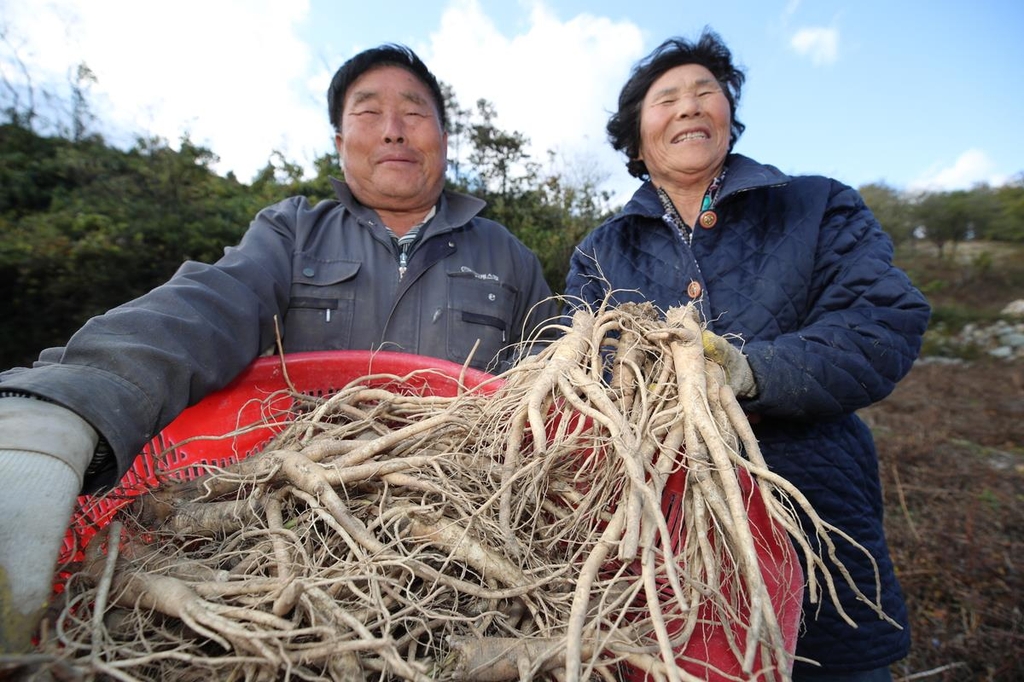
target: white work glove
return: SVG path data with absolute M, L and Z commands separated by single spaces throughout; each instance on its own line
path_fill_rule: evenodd
M 736 396 L 742 398 L 751 398 L 757 395 L 757 389 L 749 363 L 741 351 L 725 339 L 708 330 L 703 330 L 702 339 L 705 357 L 723 367 L 728 385 L 732 388 Z
M 90 425 L 75 413 L 59 405 L 26 397 L 1 397 L 0 402 L 0 654 L 28 652 L 42 614 L 52 594 L 56 564 L 82 484 L 84 473 L 96 449 L 98 434 Z

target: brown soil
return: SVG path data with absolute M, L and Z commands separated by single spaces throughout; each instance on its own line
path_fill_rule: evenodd
M 896 680 L 1024 680 L 1024 364 L 987 359 L 967 363 L 919 362 L 889 398 L 860 412 L 877 437 L 886 504 L 886 528 L 911 615 L 913 647 L 910 657 L 892 668 Z

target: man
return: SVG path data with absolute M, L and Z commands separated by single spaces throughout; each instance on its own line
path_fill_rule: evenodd
M 141 297 L 90 320 L 64 347 L 45 350 L 33 367 L 10 370 L 0 378 L 0 651 L 25 650 L 52 587 L 52 571 L 78 494 L 116 483 L 146 443 L 185 408 L 232 380 L 259 355 L 273 350 L 279 329 L 284 352 L 335 349 L 388 349 L 433 356 L 497 372 L 511 364 L 515 345 L 557 312 L 537 257 L 503 227 L 479 216 L 483 201 L 444 190 L 447 142 L 443 96 L 435 78 L 413 52 L 402 46 L 386 45 L 357 54 L 337 71 L 328 90 L 329 113 L 346 182 L 334 181 L 337 199 L 312 206 L 304 197 L 293 197 L 260 211 L 240 242 L 214 264 L 185 263 L 171 280 Z

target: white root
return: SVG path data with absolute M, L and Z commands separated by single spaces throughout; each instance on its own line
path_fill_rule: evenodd
M 818 518 L 800 490 L 769 470 L 748 422 L 718 367 L 703 358 L 700 322 L 691 306 L 660 312 L 645 304 L 577 310 L 561 338 L 525 357 L 485 391 L 461 388 L 453 398 L 401 392 L 402 377 L 373 374 L 316 403 L 311 398 L 261 453 L 199 479 L 158 489 L 146 513 L 158 527 L 134 530 L 117 560 L 92 559 L 92 575 L 68 580 L 68 605 L 56 628 L 60 640 L 40 644 L 89 674 L 134 679 L 150 669 L 164 679 L 212 677 L 227 679 L 276 679 L 283 669 L 296 679 L 489 679 L 611 680 L 641 674 L 652 680 L 785 679 L 792 662 L 762 570 L 757 543 L 796 548 L 811 569 L 807 586 L 810 597 L 837 599 L 833 574 L 854 585 L 836 556 L 836 543 L 854 541 Z M 733 670 L 715 670 L 684 652 L 694 637 L 711 637 L 736 662 Z M 762 504 L 774 525 L 753 531 L 747 509 Z M 798 521 L 797 510 L 808 519 L 825 555 L 820 557 Z M 183 628 L 165 627 L 167 617 L 180 619 Z M 218 521 L 218 510 L 236 518 L 230 523 Z

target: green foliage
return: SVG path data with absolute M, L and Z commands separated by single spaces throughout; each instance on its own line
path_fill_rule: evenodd
M 1013 182 L 994 190 L 995 213 L 989 226 L 989 230 L 985 236 L 989 239 L 1012 242 L 1024 242 L 1024 175 L 1020 175 Z
M 288 196 L 303 195 L 315 202 L 335 196 L 329 178 L 341 176 L 336 152 L 314 159 L 315 177 L 307 178 L 303 168 L 276 151 L 248 186 L 231 175 L 222 178 L 212 170 L 216 154 L 184 138 L 176 150 L 160 139 L 140 138 L 128 152 L 107 146 L 100 137 L 83 135 L 84 124 L 62 136 L 41 136 L 15 118 L 0 129 L 0 365 L 8 367 L 30 363 L 41 348 L 61 344 L 89 318 L 136 297 L 168 279 L 185 259 L 213 262 L 226 246 L 237 243 L 257 211 Z M 461 108 L 447 87 L 450 152 L 455 160 L 450 166 L 449 185 L 487 200 L 485 215 L 505 225 L 539 256 L 552 291 L 562 289 L 572 247 L 609 213 L 607 193 L 598 190 L 601 179 L 583 164 L 555 169 L 556 156 L 550 153 L 548 170 L 528 158 L 526 136 L 497 128 L 494 106 L 481 99 L 474 112 Z M 84 122 L 87 112 L 82 100 L 79 114 Z
M 450 88 L 444 89 L 449 122 L 449 187 L 480 197 L 487 202 L 483 215 L 504 225 L 540 258 L 546 280 L 554 293 L 563 291 L 571 251 L 585 234 L 611 214 L 609 193 L 600 190 L 603 179 L 591 166 L 559 157 L 549 150 L 546 167 L 531 159 L 527 152 L 529 140 L 523 133 L 502 131 L 496 124 L 497 113 L 491 103 L 482 99 L 477 101 L 475 112 L 461 108 Z M 468 163 L 459 160 L 464 155 Z
M 72 140 L 41 137 L 11 124 L 0 128 L 0 156 L 4 182 L 0 198 L 0 274 L 2 278 L 0 357 L 4 366 L 27 363 L 41 347 L 60 344 L 88 318 L 144 293 L 169 277 L 187 259 L 214 261 L 227 245 L 236 243 L 258 207 L 245 185 L 218 176 L 209 166 L 217 158 L 208 150 L 183 140 L 177 152 L 158 139 L 139 140 L 127 153 L 107 146 L 97 139 Z
M 954 303 L 934 305 L 932 312 L 931 326 L 947 333 L 957 333 L 970 323 L 980 324 L 991 323 L 999 319 L 998 313 L 991 311 L 980 311 L 972 306 Z
M 994 264 L 994 257 L 989 251 L 982 251 L 970 257 L 970 265 L 973 270 L 982 275 L 989 273 L 992 269 Z
M 74 181 L 62 160 L 70 143 L 62 138 L 50 138 L 38 136 L 27 128 L 14 124 L 0 124 L 0 215 L 18 215 L 28 212 L 47 210 L 54 194 L 61 191 Z
M 335 151 L 315 158 L 313 164 L 317 174 L 312 178 L 306 178 L 304 170 L 300 165 L 288 161 L 281 152 L 275 151 L 265 167 L 257 174 L 249 188 L 249 193 L 257 209 L 269 205 L 289 196 L 306 196 L 312 203 L 334 197 L 334 192 L 330 182 L 330 177 L 341 177 L 340 161 Z
M 984 350 L 972 344 L 954 343 L 946 330 L 940 328 L 931 328 L 925 334 L 920 355 L 924 357 L 932 357 L 955 358 L 966 361 L 976 360 L 984 356 Z
M 76 74 L 71 124 L 57 127 L 58 135 L 44 136 L 32 128 L 36 112 L 13 105 L 3 110 L 9 122 L 0 128 L 0 367 L 29 363 L 43 347 L 62 344 L 87 318 L 140 295 L 166 280 L 187 259 L 211 262 L 239 239 L 259 209 L 289 196 L 302 195 L 316 201 L 334 197 L 330 177 L 341 177 L 337 155 L 332 151 L 314 160 L 315 176 L 308 178 L 303 168 L 276 151 L 249 185 L 212 171 L 217 155 L 185 138 L 175 150 L 162 139 L 140 138 L 127 152 L 108 146 L 100 136 L 89 134 L 88 86 L 96 79 L 83 63 Z M 550 151 L 542 163 L 528 155 L 529 139 L 522 132 L 501 130 L 493 104 L 480 99 L 472 110 L 461 108 L 451 88 L 443 83 L 449 134 L 449 188 L 477 195 L 487 202 L 484 215 L 505 225 L 539 256 L 551 290 L 561 292 L 572 249 L 590 231 L 615 211 L 601 186 L 605 179 L 588 161 L 564 159 Z M 1024 283 L 1024 266 L 1016 270 L 982 252 L 936 276 L 931 263 L 949 259 L 921 259 L 915 231 L 921 228 L 941 256 L 951 256 L 965 240 L 994 239 L 1024 243 L 1024 176 L 1003 188 L 906 196 L 883 184 L 866 185 L 860 193 L 908 260 L 914 282 L 939 303 L 936 307 L 936 322 L 952 326 L 963 316 L 988 309 L 992 296 L 970 301 L 962 312 L 947 301 L 990 285 L 1002 291 Z
M 472 148 L 469 159 L 475 171 L 475 190 L 479 192 L 496 192 L 502 199 L 520 195 L 535 177 L 536 168 L 528 163 L 529 155 L 526 151 L 529 139 L 519 132 L 506 132 L 496 127 L 494 120 L 497 115 L 492 103 L 480 98 L 477 102 L 477 113 L 482 122 L 470 125 L 470 141 Z M 517 168 L 524 170 L 517 175 Z
M 973 239 L 1020 243 L 1024 241 L 1024 174 L 1013 182 L 995 189 L 982 184 L 972 189 L 946 192 L 923 192 L 911 197 L 883 184 L 869 184 L 858 189 L 883 227 L 897 246 L 914 242 L 915 236 L 925 238 L 935 246 L 941 257 L 951 257 L 960 243 Z
M 915 226 L 914 216 L 909 202 L 896 190 L 884 184 L 869 184 L 860 188 L 861 195 L 881 225 L 897 246 L 912 239 Z
M 993 221 L 999 211 L 996 197 L 989 188 L 982 186 L 970 191 L 961 190 L 949 192 L 928 193 L 919 197 L 913 207 L 913 213 L 917 222 L 923 229 L 927 238 L 937 247 L 940 257 L 951 255 L 958 244 L 966 240 L 985 236 L 990 234 Z
M 969 360 L 982 356 L 985 350 L 954 339 L 969 324 L 987 326 L 1002 318 L 1002 310 L 1011 301 L 1024 298 L 1024 244 L 973 240 L 960 245 L 955 255 L 938 256 L 937 249 L 919 248 L 899 250 L 896 263 L 905 270 L 913 283 L 926 295 L 932 307 L 932 314 L 921 355 L 953 357 Z

